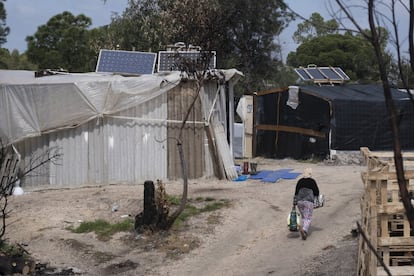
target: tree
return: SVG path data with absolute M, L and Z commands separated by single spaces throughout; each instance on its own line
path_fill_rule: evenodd
M 71 72 L 87 72 L 93 70 L 96 62 L 96 57 L 94 52 L 89 46 L 89 33 L 87 28 L 91 25 L 91 19 L 83 15 L 74 16 L 69 12 L 64 12 L 53 17 L 44 25 L 39 26 L 36 33 L 32 36 L 28 36 L 26 40 L 28 44 L 27 55 L 30 61 L 38 65 L 42 69 L 54 69 L 61 68 L 66 69 Z
M 181 198 L 179 207 L 170 215 L 164 186 L 161 181 L 158 181 L 157 197 L 155 194 L 154 186 L 152 181 L 146 181 L 144 184 L 144 210 L 135 217 L 135 231 L 140 232 L 149 227 L 152 230 L 169 230 L 173 224 L 186 207 L 188 196 L 188 174 L 185 156 L 182 145 L 183 141 L 184 129 L 191 116 L 194 112 L 194 108 L 196 104 L 200 99 L 200 95 L 205 80 L 213 77 L 210 73 L 208 69 L 210 63 L 211 55 L 207 53 L 199 59 L 195 60 L 184 58 L 182 61 L 183 65 L 182 76 L 187 80 L 194 81 L 194 96 L 184 114 L 179 130 L 178 137 L 170 137 L 166 138 L 176 140 L 177 149 L 179 153 L 183 182 L 183 192 Z M 206 130 L 209 128 L 206 125 Z
M 378 64 L 372 46 L 364 38 L 359 35 L 353 35 L 350 33 L 343 34 L 330 34 L 316 37 L 306 41 L 299 46 L 296 51 L 289 53 L 287 60 L 287 64 L 295 67 L 304 66 L 311 64 L 315 64 L 319 66 L 336 66 L 340 67 L 349 75 L 351 79 L 361 81 L 379 81 Z M 381 45 L 381 50 L 384 54 L 384 60 L 389 67 L 391 56 L 385 52 L 385 43 Z
M 28 252 L 19 246 L 20 250 L 12 249 L 15 247 L 10 244 L 7 244 L 4 237 L 6 233 L 7 219 L 10 218 L 9 201 L 11 195 L 15 193 L 20 186 L 16 184 L 32 173 L 35 173 L 37 169 L 45 165 L 50 162 L 56 162 L 61 159 L 62 155 L 57 148 L 50 149 L 36 156 L 32 156 L 27 167 L 23 168 L 19 167 L 20 157 L 18 153 L 12 145 L 4 145 L 0 139 L 0 212 L 1 216 L 0 223 L 0 246 L 3 249 L 0 258 L 0 275 L 7 275 L 17 274 L 27 275 L 30 273 L 34 273 L 35 263 L 30 256 L 26 256 Z
M 118 48 L 124 50 L 128 50 L 151 51 L 156 52 L 160 50 L 164 50 L 169 37 L 165 37 L 163 27 L 161 23 L 161 18 L 164 13 L 161 14 L 161 10 L 158 4 L 159 1 L 145 0 L 141 0 L 137 1 L 129 1 L 129 5 L 123 13 L 122 15 L 118 15 L 113 17 L 110 25 L 104 27 L 105 31 L 101 34 L 103 35 L 101 41 L 110 42 L 107 48 L 112 49 Z
M 4 2 L 7 0 L 0 0 L 0 46 L 1 46 L 7 42 L 7 40 L 6 38 L 10 31 L 10 28 L 6 25 L 6 21 L 7 15 L 6 11 L 4 7 Z
M 399 138 L 399 116 L 403 115 L 395 107 L 391 91 L 391 84 L 389 78 L 389 69 L 386 65 L 384 53 L 381 46 L 383 35 L 381 31 L 383 29 L 378 27 L 384 22 L 390 22 L 390 29 L 393 36 L 393 42 L 397 55 L 397 62 L 399 70 L 399 75 L 409 98 L 414 107 L 413 95 L 409 91 L 408 83 L 405 78 L 406 74 L 403 67 L 403 59 L 401 54 L 402 48 L 400 40 L 400 35 L 404 35 L 398 29 L 397 11 L 400 7 L 409 18 L 407 39 L 408 37 L 408 49 L 411 72 L 411 74 L 414 70 L 414 1 L 409 1 L 409 7 L 402 1 L 392 0 L 386 7 L 386 11 L 378 9 L 384 6 L 382 1 L 366 0 L 366 9 L 368 16 L 369 28 L 369 32 L 364 31 L 361 27 L 356 18 L 352 16 L 351 7 L 346 4 L 341 0 L 336 0 L 337 4 L 355 29 L 372 45 L 378 65 L 386 106 L 389 116 L 390 129 L 392 134 L 394 158 L 394 162 L 401 200 L 411 229 L 414 229 L 414 208 L 411 202 L 409 193 L 407 188 L 408 184 L 405 176 L 401 145 Z M 382 263 L 387 274 L 391 275 L 389 269 Z M 372 250 L 376 250 L 375 246 Z M 388 27 L 383 25 L 383 28 Z
M 298 24 L 297 29 L 293 35 L 293 39 L 298 45 L 309 40 L 316 37 L 323 36 L 329 34 L 333 34 L 338 33 L 339 24 L 334 18 L 324 22 L 324 18 L 318 13 L 312 13 L 309 19 L 302 23 Z
M 285 3 L 279 0 L 267 1 L 263 0 L 257 1 L 247 1 L 243 0 L 233 1 L 222 1 L 223 13 L 226 31 L 226 41 L 221 45 L 229 45 L 230 53 L 223 53 L 230 58 L 223 57 L 225 67 L 235 67 L 245 73 L 245 77 L 241 83 L 243 89 L 251 92 L 265 88 L 263 85 L 266 81 L 274 79 L 281 65 L 277 55 L 280 45 L 276 44 L 276 37 L 287 25 L 292 18 L 292 14 L 288 12 Z
M 28 61 L 26 54 L 20 54 L 18 50 L 16 49 L 15 49 L 10 53 L 8 49 L 2 48 L 0 50 L 0 69 L 19 70 L 37 70 L 37 66 Z
M 283 30 L 292 18 L 292 14 L 288 12 L 285 3 L 281 0 L 264 1 L 240 0 L 233 1 L 217 0 L 205 0 L 201 1 L 189 0 L 160 0 L 156 1 L 143 0 L 139 1 L 130 1 L 129 6 L 120 18 L 115 18 L 111 24 L 118 32 L 116 36 L 122 49 L 152 50 L 153 51 L 164 50 L 166 45 L 178 42 L 199 46 L 204 50 L 217 50 L 217 68 L 237 68 L 245 74 L 245 78 L 240 83 L 244 90 L 251 91 L 263 88 L 265 81 L 273 80 L 278 71 L 280 64 L 276 54 L 279 46 L 275 41 L 276 36 Z

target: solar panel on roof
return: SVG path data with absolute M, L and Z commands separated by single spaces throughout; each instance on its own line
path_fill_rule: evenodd
M 319 80 L 321 80 L 326 79 L 324 75 L 316 68 L 307 68 L 306 71 L 311 75 L 312 79 Z
M 350 79 L 342 69 L 338 67 L 336 67 L 334 68 L 337 73 L 344 79 L 346 80 L 350 80 Z
M 214 51 L 205 52 L 193 51 L 160 51 L 158 55 L 158 72 L 169 71 L 181 71 L 183 63 L 183 61 L 187 59 L 195 62 L 204 63 L 205 59 L 209 59 L 208 69 L 212 69 L 216 68 L 216 52 Z
M 100 50 L 98 61 L 96 68 L 96 72 L 120 73 L 131 74 L 153 74 L 155 66 L 156 57 L 156 53 L 144 52 L 129 51 L 111 50 Z
M 311 79 L 307 74 L 304 69 L 300 68 L 295 68 L 297 69 L 294 69 L 297 74 L 304 80 L 311 80 Z
M 320 68 L 321 73 L 329 79 L 332 80 L 342 80 L 342 77 L 340 76 L 334 71 L 330 68 Z
M 308 81 L 311 80 L 315 82 L 322 83 L 326 82 L 327 83 L 340 83 L 346 80 L 350 80 L 350 78 L 345 74 L 341 68 L 337 67 L 320 67 L 313 66 L 305 68 L 303 67 L 294 69 L 296 73 L 300 76 L 302 80 Z

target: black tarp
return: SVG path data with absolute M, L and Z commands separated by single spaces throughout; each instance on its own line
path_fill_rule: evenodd
M 256 153 L 263 156 L 280 158 L 291 157 L 298 159 L 313 156 L 323 157 L 328 154 L 330 149 L 337 150 L 359 150 L 361 146 L 368 147 L 372 150 L 393 150 L 393 144 L 389 116 L 386 108 L 382 86 L 378 85 L 357 85 L 323 86 L 309 85 L 311 86 L 301 86 L 298 96 L 299 104 L 295 109 L 287 105 L 289 93 L 287 89 L 283 92 L 268 94 L 258 97 L 258 108 L 256 124 L 281 125 L 310 129 L 326 134 L 325 138 L 311 136 L 292 132 L 259 130 L 257 136 Z M 401 146 L 403 150 L 414 150 L 414 120 L 413 105 L 406 93 L 392 88 L 392 94 L 395 105 L 399 113 L 399 126 Z

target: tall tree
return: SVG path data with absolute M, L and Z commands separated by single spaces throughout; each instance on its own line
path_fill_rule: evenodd
M 388 110 L 390 128 L 392 135 L 395 168 L 401 200 L 405 210 L 405 214 L 410 225 L 411 230 L 414 229 L 414 208 L 410 200 L 410 195 L 407 187 L 409 186 L 404 171 L 404 165 L 400 140 L 399 117 L 405 115 L 395 107 L 389 77 L 389 69 L 385 65 L 385 61 L 384 54 L 382 50 L 382 35 L 380 26 L 385 27 L 382 22 L 390 22 L 390 29 L 393 36 L 393 44 L 397 53 L 397 60 L 401 79 L 414 108 L 414 103 L 413 96 L 409 90 L 408 83 L 405 79 L 405 73 L 402 64 L 403 58 L 401 53 L 404 48 L 399 37 L 404 35 L 408 38 L 407 47 L 408 49 L 411 73 L 414 71 L 414 1 L 402 1 L 392 0 L 386 5 L 381 1 L 369 0 L 365 1 L 367 7 L 363 7 L 367 11 L 369 27 L 369 33 L 363 30 L 357 20 L 353 15 L 351 6 L 341 0 L 335 0 L 340 9 L 351 23 L 354 28 L 372 45 L 378 64 L 379 72 L 386 104 L 385 108 Z M 401 9 L 403 16 L 407 16 L 408 20 L 408 33 L 404 34 L 398 30 L 397 10 Z M 391 275 L 389 269 L 384 265 L 386 272 Z
M 110 41 L 109 49 L 116 47 L 123 50 L 155 51 L 163 50 L 168 39 L 165 35 L 161 21 L 164 12 L 162 12 L 157 0 L 130 0 L 128 6 L 122 15 L 114 16 L 110 25 L 105 27 L 105 32 L 102 34 L 106 37 L 105 41 Z
M 6 25 L 6 21 L 7 15 L 4 5 L 4 2 L 7 0 L 0 0 L 0 46 L 1 46 L 7 42 L 7 40 L 6 38 L 10 31 L 10 28 Z
M 245 78 L 240 82 L 245 90 L 252 91 L 263 88 L 263 84 L 274 78 L 278 71 L 280 63 L 277 55 L 278 47 L 275 38 L 287 25 L 292 18 L 292 14 L 288 10 L 283 0 L 266 1 L 240 0 L 231 1 L 219 0 L 159 0 L 155 1 L 147 0 L 129 1 L 129 6 L 122 16 L 113 21 L 114 26 L 119 24 L 118 40 L 121 48 L 128 49 L 149 50 L 155 51 L 164 49 L 166 45 L 178 42 L 200 46 L 205 50 L 217 50 L 217 66 L 221 68 L 237 68 L 245 74 Z
M 298 24 L 297 29 L 292 37 L 295 42 L 299 44 L 307 41 L 313 38 L 324 35 L 338 33 L 339 23 L 334 19 L 332 19 L 325 21 L 323 17 L 318 13 L 312 13 L 309 19 L 304 21 L 303 23 Z
M 310 64 L 315 64 L 319 66 L 336 66 L 340 67 L 349 75 L 352 80 L 356 80 L 364 82 L 369 81 L 379 81 L 378 64 L 371 44 L 366 41 L 361 35 L 352 35 L 350 32 L 345 34 L 332 34 L 316 37 L 305 42 L 300 45 L 295 52 L 290 52 L 287 58 L 287 64 L 295 67 L 302 66 L 306 66 Z M 390 62 L 390 56 L 385 49 L 385 42 L 380 46 L 384 54 L 386 65 L 389 66 Z
M 276 38 L 292 19 L 292 15 L 288 12 L 284 1 L 276 0 L 268 1 L 264 0 L 254 1 L 241 0 L 231 1 L 222 0 L 221 3 L 226 31 L 226 41 L 221 45 L 229 45 L 230 53 L 226 53 L 230 58 L 224 57 L 226 67 L 234 67 L 242 70 L 246 77 L 242 83 L 244 89 L 251 92 L 265 88 L 264 84 L 269 80 L 273 80 L 278 72 L 281 64 L 277 54 L 280 46 L 276 42 Z
M 88 28 L 91 24 L 91 19 L 82 14 L 75 16 L 69 12 L 64 12 L 53 17 L 44 25 L 39 26 L 37 32 L 32 36 L 28 36 L 26 40 L 28 44 L 27 55 L 30 61 L 38 65 L 40 69 L 52 69 L 61 68 L 69 70 L 71 72 L 84 72 L 91 71 L 94 67 L 96 60 L 94 52 L 89 46 L 89 33 Z

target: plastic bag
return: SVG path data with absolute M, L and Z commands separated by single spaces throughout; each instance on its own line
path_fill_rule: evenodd
M 295 206 L 294 206 L 289 214 L 288 213 L 287 220 L 287 225 L 290 231 L 298 231 L 299 227 L 301 224 L 301 219 L 300 212 L 298 212 Z
M 314 198 L 314 208 L 316 208 L 323 207 L 324 203 L 324 196 L 323 194 L 319 194 L 319 196 Z

